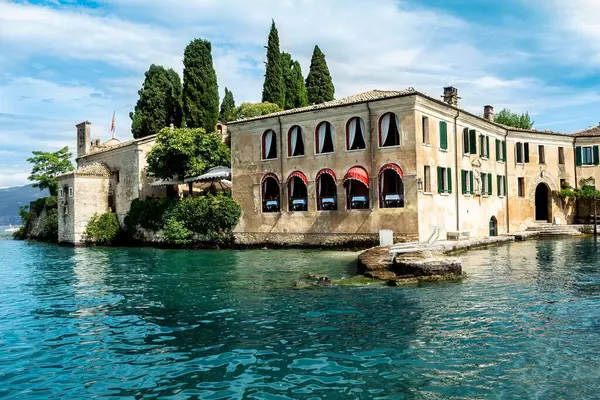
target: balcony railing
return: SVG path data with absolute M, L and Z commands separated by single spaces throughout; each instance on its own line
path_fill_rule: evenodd
M 307 211 L 308 209 L 308 199 L 306 198 L 291 198 L 290 201 L 289 207 L 290 211 Z
M 318 209 L 322 211 L 326 211 L 337 210 L 337 197 L 335 196 L 327 196 L 323 197 L 317 197 L 317 203 L 319 208 Z

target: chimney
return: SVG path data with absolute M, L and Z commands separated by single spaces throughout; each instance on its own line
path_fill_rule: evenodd
M 85 121 L 76 125 L 77 131 L 77 157 L 81 157 L 89 153 L 91 149 L 91 145 L 92 143 L 90 139 L 91 133 L 91 124 L 89 121 Z
M 487 106 L 484 106 L 484 118 L 489 121 L 493 122 L 494 120 L 494 110 L 493 106 L 489 105 L 485 105 Z
M 100 139 L 96 139 L 95 142 L 95 146 L 98 147 L 100 146 Z
M 458 89 L 452 86 L 447 86 L 449 87 L 444 87 L 443 100 L 446 103 L 452 106 L 458 106 L 458 99 L 460 99 L 460 97 L 458 97 Z

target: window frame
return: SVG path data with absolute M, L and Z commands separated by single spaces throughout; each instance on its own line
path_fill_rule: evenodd
M 335 129 L 333 125 L 333 124 L 326 120 L 325 121 L 321 121 L 316 127 L 314 132 L 315 146 L 315 155 L 323 155 L 334 154 L 335 152 Z M 329 152 L 319 152 L 318 146 L 319 144 L 319 128 L 320 128 L 322 124 L 328 124 L 330 128 L 330 133 L 332 144 L 332 146 L 333 150 Z
M 289 128 L 287 138 L 287 158 L 297 158 L 304 157 L 306 154 L 306 146 L 303 129 L 300 125 L 294 125 Z M 302 139 L 302 141 L 304 149 L 303 154 L 299 155 L 292 155 L 291 140 L 292 130 L 297 127 L 300 131 L 300 136 Z
M 345 148 L 346 152 L 356 152 L 363 151 L 367 149 L 367 143 L 366 132 L 362 131 L 363 135 L 363 140 L 365 144 L 364 148 L 351 149 L 351 143 L 349 143 L 350 134 L 349 129 L 350 122 L 354 119 L 357 119 L 357 123 L 360 124 L 362 130 L 362 125 L 364 125 L 365 125 L 365 131 L 366 131 L 366 126 L 363 119 L 362 118 L 358 116 L 354 116 L 346 121 L 345 128 Z
M 426 145 L 427 146 L 431 146 L 430 130 L 429 123 L 429 117 L 424 115 L 422 117 L 422 144 Z
M 593 146 L 581 146 L 581 165 L 583 166 L 587 166 L 594 165 L 593 161 Z M 589 149 L 589 162 L 586 162 L 586 155 L 588 152 Z
M 525 198 L 525 178 L 523 177 L 517 177 L 517 197 L 521 198 Z
M 261 213 L 270 214 L 281 213 L 282 211 L 281 196 L 282 198 L 281 188 L 281 184 L 279 178 L 275 174 L 271 173 L 266 173 L 262 178 L 260 184 L 261 208 Z M 273 179 L 277 185 L 279 190 L 278 203 L 278 211 L 265 211 L 265 201 L 266 203 L 265 197 L 264 183 L 269 179 Z
M 545 149 L 544 145 L 538 145 L 538 164 L 546 164 L 545 159 Z
M 261 161 L 271 161 L 276 160 L 280 157 L 279 156 L 277 149 L 277 134 L 275 130 L 271 129 L 266 129 L 268 130 L 264 131 L 261 137 Z M 268 155 L 266 147 L 266 136 L 269 132 L 273 132 L 275 141 L 270 145 L 275 146 L 275 157 L 271 158 L 266 157 L 268 156 Z
M 559 148 L 558 146 L 558 164 L 561 165 L 565 165 L 565 160 L 564 147 L 560 146 Z
M 433 194 L 431 184 L 431 166 L 429 165 L 424 165 L 423 186 L 423 193 L 426 194 Z
M 396 148 L 401 147 L 402 143 L 401 131 L 400 126 L 400 120 L 396 113 L 392 112 L 393 111 L 389 111 L 382 114 L 378 120 L 378 144 L 380 149 L 391 148 Z M 397 118 L 397 122 L 398 140 L 398 145 L 393 145 L 385 146 L 382 142 L 382 135 L 381 122 L 384 117 L 389 114 L 394 117 L 395 122 Z

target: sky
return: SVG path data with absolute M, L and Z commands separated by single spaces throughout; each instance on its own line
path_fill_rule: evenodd
M 325 53 L 338 98 L 373 89 L 400 90 L 411 87 L 435 97 L 441 96 L 443 86 L 457 86 L 462 108 L 481 115 L 485 104 L 531 114 L 537 129 L 571 133 L 600 123 L 600 83 L 600 1 L 594 0 L 271 0 L 111 0 L 98 1 L 54 0 L 18 1 L 0 0 L 0 188 L 25 184 L 31 167 L 26 160 L 33 150 L 55 151 L 66 145 L 76 150 L 75 124 L 88 119 L 92 124 L 92 138 L 108 139 L 113 110 L 116 115 L 116 135 L 121 140 L 131 139 L 129 112 L 133 110 L 146 71 L 152 62 L 181 72 L 184 47 L 194 38 L 210 39 L 221 98 L 226 87 L 233 91 L 236 103 L 261 101 L 266 42 L 272 18 L 278 27 L 281 49 L 299 61 L 306 76 L 315 44 Z

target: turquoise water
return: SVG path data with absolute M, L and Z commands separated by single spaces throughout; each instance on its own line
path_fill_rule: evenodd
M 150 249 L 76 249 L 4 240 L 0 241 L 0 398 L 78 399 L 115 397 L 130 398 L 336 399 L 341 398 L 434 399 L 530 398 L 551 399 L 599 398 L 600 386 L 600 246 L 588 238 L 526 242 L 470 252 L 462 257 L 469 277 L 460 283 L 445 283 L 395 288 L 385 287 L 294 289 L 290 285 L 308 272 L 327 273 L 335 278 L 352 274 L 354 253 L 307 251 L 173 251 Z

